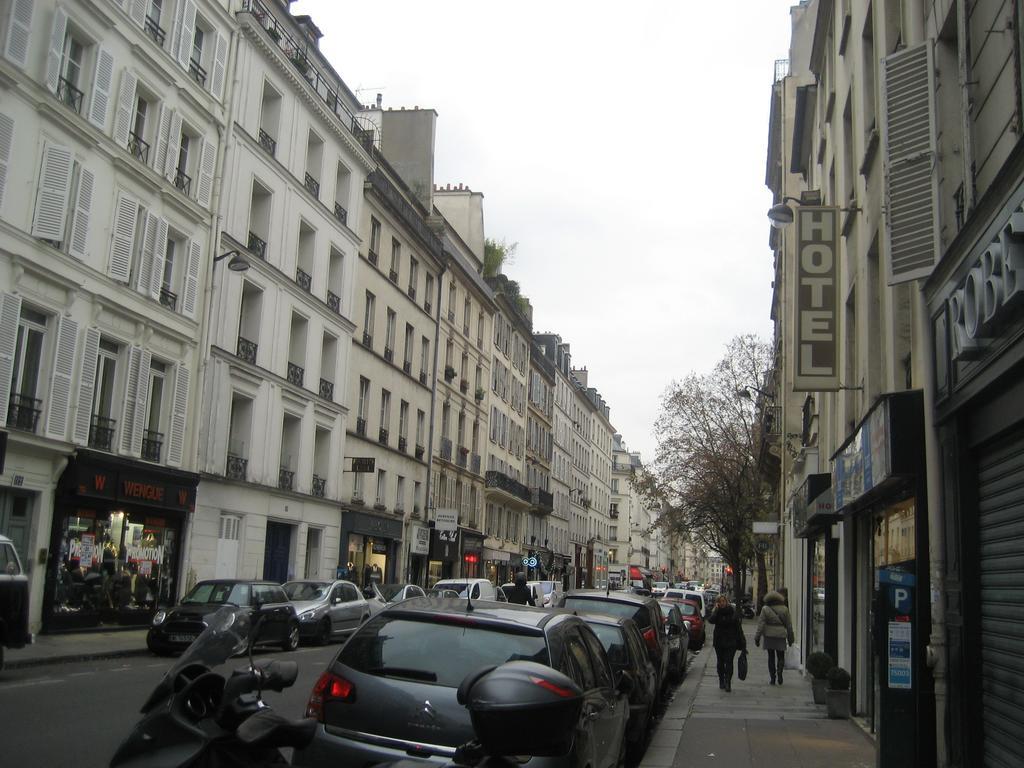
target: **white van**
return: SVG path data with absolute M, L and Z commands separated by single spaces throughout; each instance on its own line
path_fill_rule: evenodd
M 493 583 L 486 579 L 479 578 L 461 579 L 454 578 L 441 580 L 432 585 L 431 590 L 451 590 L 459 593 L 459 597 L 463 598 L 469 597 L 474 600 L 501 601 L 506 602 L 503 595 L 499 597 Z

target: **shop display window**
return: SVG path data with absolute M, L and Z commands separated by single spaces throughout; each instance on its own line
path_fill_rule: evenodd
M 372 582 L 380 584 L 384 582 L 387 569 L 387 545 L 385 541 L 376 541 L 370 537 L 351 533 L 348 538 L 348 558 L 350 579 L 364 588 Z

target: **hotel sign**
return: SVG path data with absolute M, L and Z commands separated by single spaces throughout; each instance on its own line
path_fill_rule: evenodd
M 796 213 L 797 234 L 795 322 L 794 391 L 835 391 L 839 389 L 838 323 L 839 318 L 838 271 L 838 207 L 800 206 Z

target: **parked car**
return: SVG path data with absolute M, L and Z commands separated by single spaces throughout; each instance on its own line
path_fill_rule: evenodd
M 566 609 L 584 612 L 601 613 L 618 617 L 631 618 L 638 625 L 652 664 L 658 676 L 659 690 L 662 690 L 667 679 L 668 655 L 668 645 L 665 639 L 664 626 L 664 619 L 657 601 L 652 598 L 627 592 L 607 592 L 603 590 L 574 590 L 566 594 L 564 605 Z
M 518 605 L 468 604 L 466 599 L 425 597 L 409 599 L 375 616 L 352 635 L 314 686 L 305 715 L 320 722 L 310 745 L 294 753 L 293 764 L 308 766 L 337 765 L 365 766 L 414 756 L 437 762 L 451 761 L 457 747 L 475 738 L 469 712 L 457 701 L 457 689 L 469 673 L 514 659 L 543 663 L 567 675 L 583 689 L 586 703 L 577 723 L 573 751 L 563 757 L 530 759 L 531 768 L 616 768 L 622 761 L 629 710 L 625 690 L 631 684 L 616 680 L 603 645 L 579 616 Z
M 600 640 L 606 651 L 614 674 L 628 673 L 635 683 L 629 693 L 630 714 L 626 731 L 626 758 L 629 763 L 638 763 L 646 751 L 653 729 L 654 718 L 658 710 L 658 681 L 656 672 L 647 654 L 640 630 L 632 619 L 590 613 L 581 615 Z
M 354 630 L 370 615 L 370 608 L 367 600 L 363 598 L 355 584 L 345 581 L 296 580 L 285 583 L 283 587 L 285 593 L 295 606 L 300 628 L 300 639 L 314 640 L 321 644 L 325 644 Z
M 669 587 L 669 582 L 665 581 L 654 581 L 651 590 L 653 596 L 658 597 L 664 594 Z
M 504 600 L 504 594 L 500 598 L 494 584 L 487 579 L 479 578 L 471 578 L 467 579 L 441 579 L 433 585 L 432 590 L 450 589 L 457 592 L 461 598 L 469 597 L 474 600 Z
M 543 593 L 544 607 L 551 607 L 558 604 L 563 594 L 562 582 L 554 580 L 538 580 L 527 583 L 538 585 Z
M 537 582 L 528 582 L 527 587 L 530 592 L 533 599 L 535 607 L 546 607 L 544 594 Z M 507 600 L 509 593 L 514 587 L 514 582 L 508 582 L 500 586 L 499 592 Z
M 706 637 L 706 631 L 704 618 L 700 611 L 700 607 L 697 602 L 689 600 L 673 601 L 678 605 L 689 634 L 689 650 L 698 651 L 703 647 Z
M 156 612 L 147 635 L 147 647 L 159 656 L 186 649 L 207 626 L 206 617 L 215 612 L 226 604 L 252 609 L 253 614 L 259 612 L 263 617 L 259 633 L 260 643 L 279 645 L 283 650 L 292 651 L 299 646 L 300 628 L 295 606 L 288 598 L 281 585 L 266 581 L 226 580 L 208 580 L 198 582 L 181 600 L 178 606 Z
M 695 601 L 698 605 L 701 616 L 707 615 L 710 605 L 705 599 L 703 591 L 695 590 L 667 590 L 662 599 L 679 600 L 688 600 Z
M 4 648 L 19 649 L 30 641 L 28 622 L 29 609 L 28 592 L 28 578 L 23 569 L 12 539 L 0 534 L 0 669 L 3 668 Z
M 364 595 L 366 599 L 370 615 L 375 615 L 388 606 L 406 599 L 425 596 L 426 592 L 419 585 L 395 583 L 383 584 L 372 583 L 364 589 Z
M 665 630 L 669 649 L 668 676 L 671 682 L 680 682 L 686 673 L 690 640 L 689 635 L 689 629 L 684 620 L 678 604 L 670 601 L 660 601 L 659 605 L 666 620 Z

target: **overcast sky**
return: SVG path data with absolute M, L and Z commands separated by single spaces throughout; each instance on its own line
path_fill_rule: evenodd
M 769 338 L 772 262 L 766 213 L 772 199 L 764 184 L 770 95 L 775 60 L 788 57 L 791 0 L 643 0 L 617 1 L 377 0 L 373 2 L 299 0 L 291 11 L 309 14 L 324 34 L 320 49 L 365 105 L 382 93 L 384 107 L 431 107 L 438 112 L 434 183 L 463 183 L 484 194 L 485 235 L 519 245 L 513 264 L 504 270 L 533 302 L 535 332 L 558 332 L 571 346 L 574 367 L 588 367 L 591 382 L 610 404 L 612 422 L 630 448 L 651 457 L 656 443 L 653 425 L 665 387 L 690 372 L 710 370 L 734 335 L 751 332 Z

